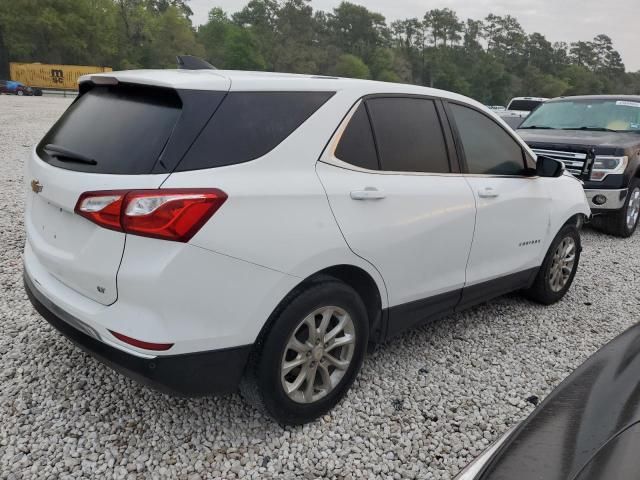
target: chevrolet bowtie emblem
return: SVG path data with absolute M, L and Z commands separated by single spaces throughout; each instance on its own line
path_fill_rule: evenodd
M 43 187 L 38 180 L 32 180 L 31 183 L 31 188 L 34 193 L 40 193 L 43 189 Z

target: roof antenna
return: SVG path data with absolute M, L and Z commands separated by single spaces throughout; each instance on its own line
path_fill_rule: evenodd
M 188 55 L 176 55 L 177 65 L 178 69 L 193 70 L 198 70 L 217 69 L 214 66 L 202 59 L 194 56 Z

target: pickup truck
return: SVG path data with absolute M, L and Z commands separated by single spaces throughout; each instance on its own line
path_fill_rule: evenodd
M 518 128 L 525 118 L 541 104 L 547 101 L 547 98 L 537 97 L 515 97 L 510 101 L 505 110 L 495 112 L 511 127 L 515 129 Z
M 608 95 L 561 97 L 546 102 L 538 108 L 522 123 L 517 132 L 533 150 L 536 154 L 554 158 L 563 162 L 567 171 L 581 179 L 593 214 L 592 225 L 607 233 L 621 237 L 630 237 L 636 229 L 640 210 L 640 96 Z

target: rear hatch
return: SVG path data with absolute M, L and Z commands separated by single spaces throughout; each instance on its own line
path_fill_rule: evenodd
M 81 94 L 46 135 L 34 151 L 26 165 L 25 178 L 27 185 L 26 213 L 27 247 L 47 273 L 77 292 L 102 304 L 109 305 L 117 300 L 117 274 L 125 246 L 126 234 L 103 228 L 74 213 L 74 209 L 81 194 L 88 191 L 131 189 L 152 189 L 160 187 L 214 111 L 228 89 L 228 82 L 218 80 L 222 87 L 219 91 L 202 92 L 198 96 L 196 91 L 118 82 L 111 77 L 97 77 L 101 85 L 86 83 L 81 86 Z

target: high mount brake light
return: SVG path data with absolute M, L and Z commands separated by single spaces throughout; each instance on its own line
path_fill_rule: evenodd
M 219 189 L 158 189 L 154 190 L 120 190 L 85 192 L 79 198 L 75 208 L 75 212 L 102 227 L 131 234 L 181 242 L 188 242 L 211 217 L 227 199 L 227 195 Z

